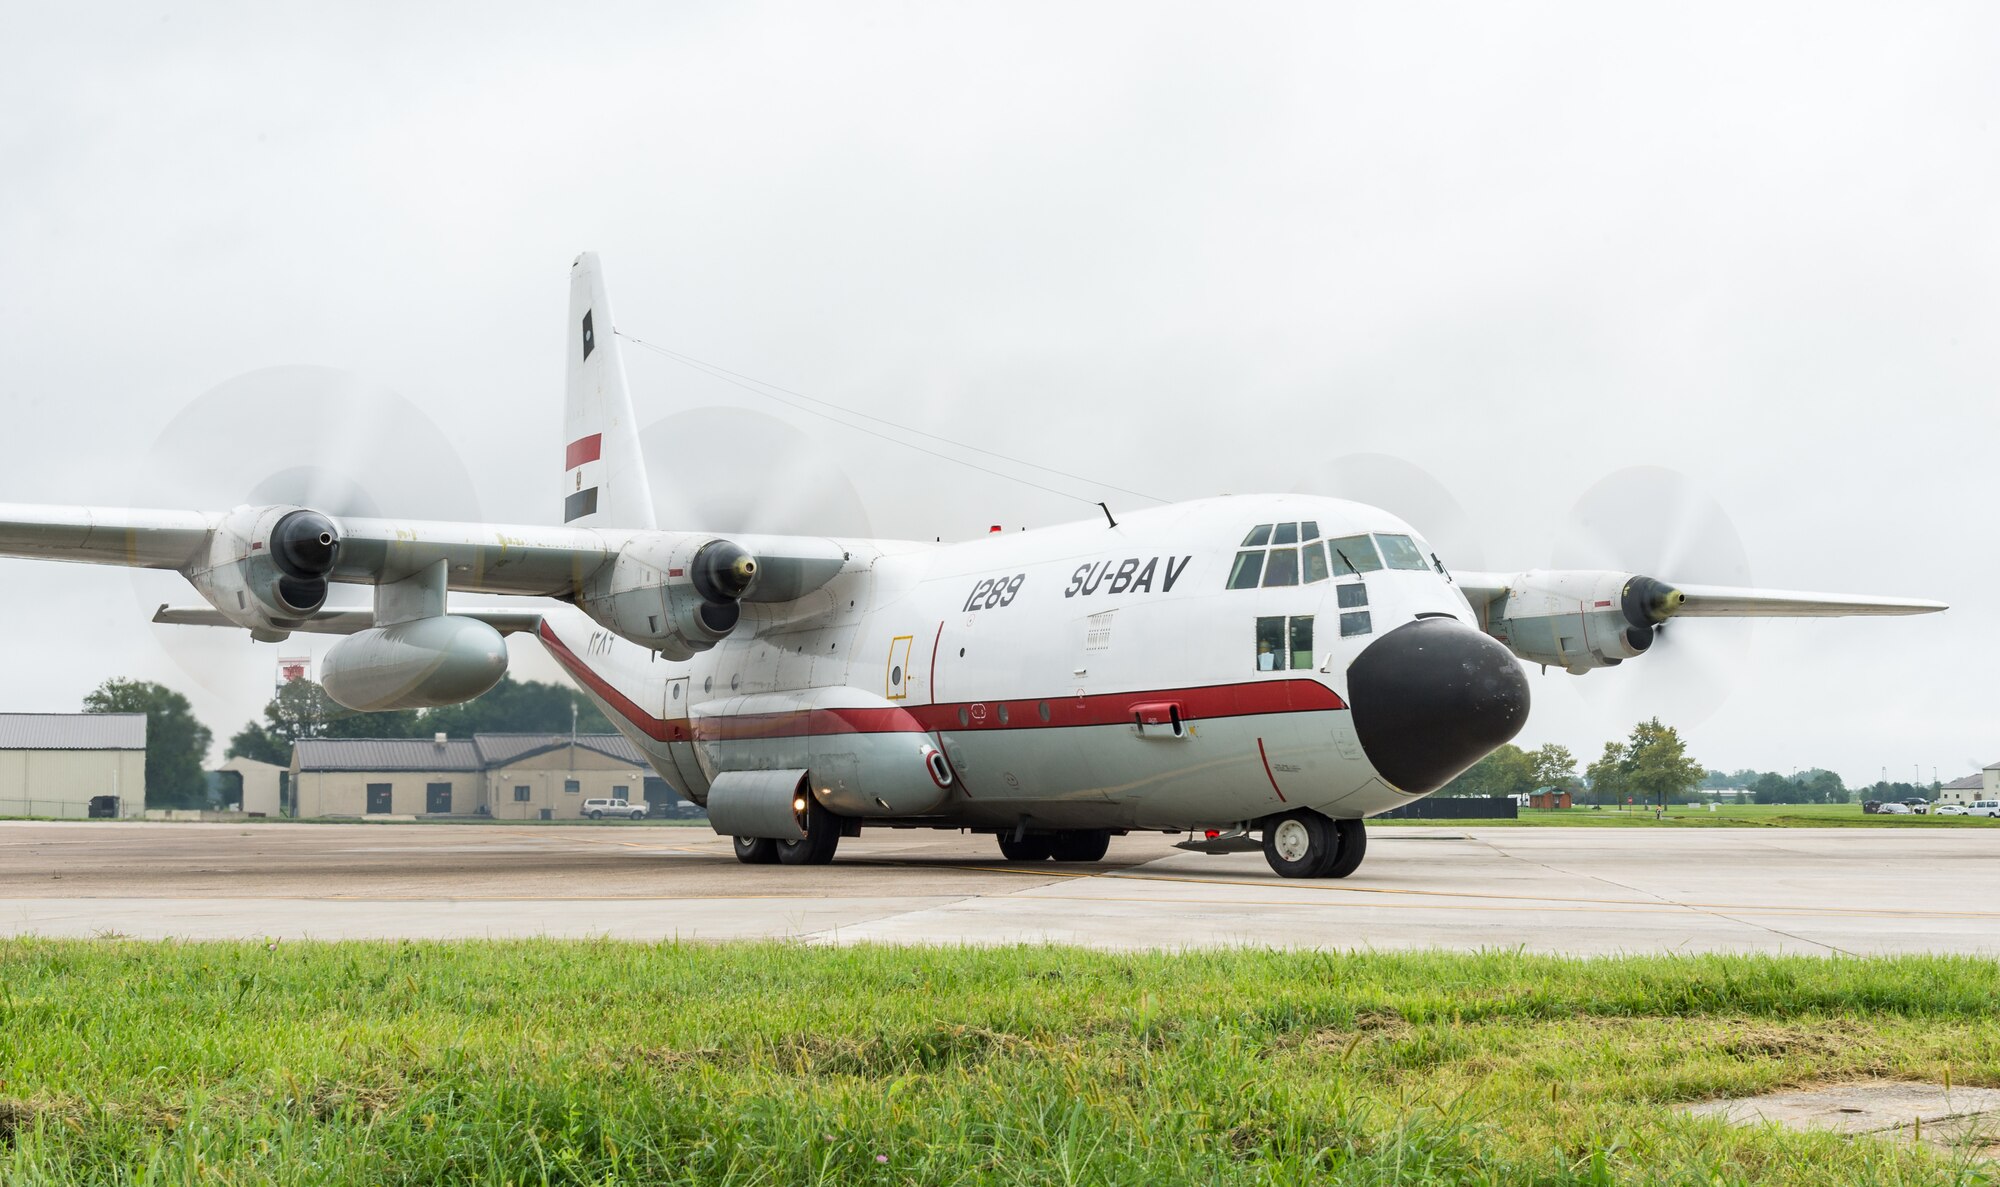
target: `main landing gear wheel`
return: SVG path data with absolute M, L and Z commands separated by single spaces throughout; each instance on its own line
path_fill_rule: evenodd
M 776 842 L 777 858 L 784 865 L 817 865 L 831 863 L 841 836 L 839 819 L 807 791 L 803 793 L 807 801 L 806 818 L 807 837 L 802 840 L 780 840 Z
M 1058 862 L 1096 862 L 1102 860 L 1107 853 L 1111 834 L 1105 830 L 1086 830 L 1061 830 L 1052 839 L 1053 843 L 1051 856 Z
M 777 841 L 768 838 L 733 837 L 735 853 L 739 861 L 746 864 L 775 864 L 778 860 Z
M 1361 820 L 1332 820 L 1307 808 L 1266 819 L 1264 823 L 1264 850 L 1268 863 L 1279 875 L 1290 878 L 1343 878 L 1353 873 L 1362 862 L 1366 850 L 1365 827 Z
M 1035 862 L 1047 860 L 1054 855 L 1056 838 L 1049 835 L 1028 835 L 1016 839 L 1011 833 L 1001 833 L 998 838 L 999 846 L 1005 859 L 1011 862 Z

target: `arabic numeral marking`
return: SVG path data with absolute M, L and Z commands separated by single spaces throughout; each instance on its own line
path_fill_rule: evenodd
M 993 583 L 990 579 L 976 585 L 965 603 L 964 610 L 969 612 L 977 608 L 981 599 Z
M 1004 596 L 999 604 L 1003 606 L 1011 604 L 1023 585 L 1025 578 L 1025 574 L 1017 574 L 1008 580 Z
M 983 602 L 983 608 L 990 609 L 1001 604 L 1001 598 L 1005 588 L 1004 581 L 995 581 Z

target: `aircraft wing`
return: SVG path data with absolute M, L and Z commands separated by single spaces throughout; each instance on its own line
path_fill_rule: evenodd
M 442 560 L 447 561 L 450 589 L 472 592 L 538 596 L 570 596 L 632 533 L 581 529 L 339 517 L 340 549 L 330 580 L 363 584 L 395 581 Z M 224 514 L 93 507 L 52 507 L 0 504 L 0 555 L 184 571 L 205 565 L 214 533 L 224 525 Z
M 1673 617 L 1826 617 L 1915 615 L 1947 610 L 1946 603 L 1928 600 L 1828 593 L 1669 583 L 1668 588 L 1682 595 L 1676 604 L 1658 606 L 1658 614 Z M 1475 611 L 1482 611 L 1500 596 L 1530 588 L 1568 585 L 1566 579 L 1602 576 L 1594 572 L 1546 570 L 1515 574 L 1454 572 L 1455 580 Z
M 1674 586 L 1686 597 L 1673 613 L 1673 617 L 1819 617 L 1912 615 L 1939 612 L 1948 608 L 1945 603 L 1927 600 L 1685 584 Z
M 453 591 L 516 596 L 578 597 L 591 577 L 641 531 L 633 530 L 331 517 L 340 541 L 329 581 L 376 586 L 397 581 L 445 561 L 448 586 Z M 179 570 L 185 574 L 208 566 L 215 537 L 249 507 L 226 513 L 0 504 L 0 556 Z M 746 601 L 776 602 L 794 599 L 838 572 L 847 554 L 837 541 L 814 537 L 731 535 L 732 539 L 756 556 L 764 572 Z
M 202 552 L 221 517 L 192 512 L 0 504 L 0 555 L 161 569 L 181 569 Z

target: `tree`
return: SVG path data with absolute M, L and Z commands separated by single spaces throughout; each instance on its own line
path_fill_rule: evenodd
M 1801 780 L 1810 803 L 1843 803 L 1849 801 L 1849 793 L 1838 773 L 1823 769 L 1815 768 L 1801 773 Z
M 443 732 L 456 736 L 469 736 L 475 733 L 568 733 L 572 726 L 572 707 L 575 711 L 575 726 L 579 733 L 611 733 L 614 728 L 591 701 L 578 690 L 563 685 L 531 681 L 515 681 L 510 675 L 478 698 L 464 703 L 430 710 L 423 714 L 419 735 Z
M 1625 794 L 1624 776 L 1627 748 L 1619 742 L 1607 741 L 1600 757 L 1588 767 L 1585 774 L 1589 784 L 1590 798 L 1595 802 L 1619 802 Z
M 1547 743 L 1528 754 L 1533 770 L 1533 780 L 1537 788 L 1547 787 L 1562 791 L 1576 791 L 1581 785 L 1577 777 L 1575 757 L 1567 748 L 1555 743 Z
M 1436 793 L 1448 797 L 1513 795 L 1531 791 L 1536 787 L 1533 763 L 1528 754 L 1512 744 L 1503 744 Z
M 1654 718 L 1636 725 L 1627 746 L 1622 774 L 1624 786 L 1638 798 L 1663 805 L 1671 798 L 1683 798 L 1702 781 L 1706 774 L 1704 766 L 1686 756 L 1685 744 L 1674 729 Z
M 148 804 L 165 807 L 200 807 L 207 802 L 207 786 L 203 768 L 213 733 L 195 717 L 190 702 L 183 695 L 157 683 L 112 678 L 85 697 L 83 707 L 86 713 L 143 713 L 147 716 L 146 793 Z
M 390 738 L 423 736 L 421 718 L 417 712 L 357 713 L 335 703 L 318 683 L 304 679 L 286 682 L 264 709 L 265 723 L 250 722 L 230 740 L 227 757 L 245 757 L 289 766 L 294 743 L 305 738 Z
M 1774 804 L 1791 802 L 1796 799 L 1795 788 L 1792 782 L 1784 776 L 1775 772 L 1766 772 L 1759 775 L 1750 785 L 1753 801 L 1759 804 Z

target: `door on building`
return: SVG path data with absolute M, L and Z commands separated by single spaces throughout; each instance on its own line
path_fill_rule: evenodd
M 366 785 L 367 805 L 366 810 L 368 814 L 389 814 L 392 810 L 392 785 L 387 783 L 371 783 Z
M 452 810 L 452 783 L 428 783 L 426 790 L 426 812 L 432 814 L 449 814 Z

